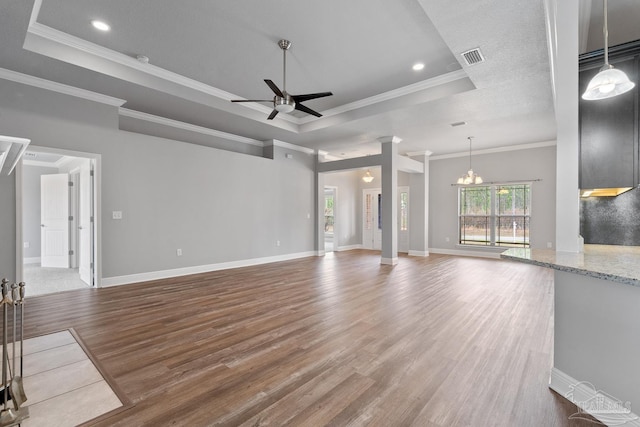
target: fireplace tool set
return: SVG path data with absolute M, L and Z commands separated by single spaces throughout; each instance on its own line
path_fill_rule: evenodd
M 5 279 L 1 280 L 1 291 L 2 299 L 0 303 L 2 307 L 3 324 L 2 337 L 2 387 L 0 391 L 0 399 L 2 406 L 0 413 L 0 427 L 19 425 L 21 421 L 29 416 L 28 407 L 22 405 L 27 399 L 23 385 L 23 335 L 25 283 L 11 284 Z M 9 357 L 9 312 L 11 308 L 12 321 L 11 326 L 11 361 Z M 19 350 L 20 366 L 19 371 L 16 362 L 16 348 L 19 342 Z M 17 320 L 18 310 L 20 319 L 19 326 L 19 341 L 17 337 Z

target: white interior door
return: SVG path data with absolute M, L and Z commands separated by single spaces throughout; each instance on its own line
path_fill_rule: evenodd
M 381 212 L 381 189 L 368 189 L 363 191 L 363 248 L 368 249 L 381 250 L 382 233 Z
M 92 223 L 91 218 L 92 194 L 92 190 L 90 170 L 90 163 L 88 160 L 80 166 L 79 187 L 79 207 L 78 230 L 78 258 L 80 279 L 84 282 L 91 286 L 93 285 L 91 278 L 92 248 Z
M 41 175 L 41 263 L 42 267 L 50 267 L 69 268 L 69 179 L 68 174 Z

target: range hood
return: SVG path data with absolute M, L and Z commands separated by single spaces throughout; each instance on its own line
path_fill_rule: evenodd
M 580 197 L 584 198 L 591 197 L 614 197 L 626 192 L 632 189 L 634 187 L 623 187 L 621 188 L 606 188 L 584 189 L 580 189 Z

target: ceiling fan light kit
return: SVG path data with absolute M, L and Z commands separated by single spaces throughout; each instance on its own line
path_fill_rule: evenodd
M 332 96 L 332 92 L 325 92 L 309 94 L 295 95 L 289 94 L 286 90 L 286 52 L 291 46 L 291 42 L 284 39 L 278 40 L 278 45 L 283 52 L 283 88 L 281 91 L 273 81 L 266 79 L 263 81 L 268 85 L 275 95 L 272 100 L 233 100 L 230 102 L 271 102 L 274 108 L 266 120 L 273 120 L 278 113 L 289 113 L 296 110 L 319 117 L 323 115 L 301 104 L 302 102 L 328 96 Z
M 627 92 L 633 88 L 635 84 L 629 80 L 628 76 L 623 71 L 615 69 L 608 61 L 608 23 L 607 0 L 603 0 L 603 5 L 604 25 L 603 29 L 604 39 L 604 57 L 605 63 L 598 73 L 590 81 L 585 92 L 581 97 L 586 100 L 596 100 L 610 98 Z

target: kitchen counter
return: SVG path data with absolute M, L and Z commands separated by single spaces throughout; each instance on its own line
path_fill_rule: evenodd
M 637 382 L 640 377 L 640 309 L 640 247 L 600 245 L 584 245 L 584 253 L 572 253 L 541 249 L 509 249 L 501 254 L 501 258 L 550 268 L 554 270 L 553 287 L 554 300 L 553 331 L 554 336 L 553 365 L 550 375 L 549 387 L 601 421 L 605 425 L 638 425 L 640 409 L 640 389 Z
M 537 265 L 563 271 L 640 287 L 640 247 L 632 246 L 590 245 L 584 245 L 584 253 L 559 252 L 549 249 L 535 249 L 513 248 L 502 253 L 500 258 Z

